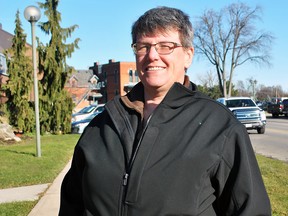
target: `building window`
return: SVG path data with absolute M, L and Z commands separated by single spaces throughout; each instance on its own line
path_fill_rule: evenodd
M 129 82 L 133 82 L 133 70 L 130 69 L 129 72 Z
M 0 53 L 0 73 L 3 74 L 7 75 L 7 68 L 6 59 L 4 55 Z
M 139 82 L 139 80 L 138 71 L 136 69 L 134 72 L 135 82 Z
M 114 83 L 116 83 L 117 85 L 118 81 L 118 70 L 115 70 L 114 73 Z
M 71 83 L 71 87 L 77 87 L 77 82 L 74 78 Z

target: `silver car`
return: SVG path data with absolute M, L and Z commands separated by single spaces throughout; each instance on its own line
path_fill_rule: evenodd
M 105 104 L 92 104 L 90 105 L 85 107 L 78 112 L 73 114 L 72 115 L 72 123 L 78 121 L 82 120 L 95 113 L 101 113 L 104 109 Z
M 95 112 L 90 115 L 89 115 L 85 118 L 78 121 L 76 121 L 72 122 L 71 127 L 71 133 L 82 134 L 87 125 L 89 124 L 94 117 L 100 113 L 101 112 Z M 101 113 L 103 111 L 102 109 Z

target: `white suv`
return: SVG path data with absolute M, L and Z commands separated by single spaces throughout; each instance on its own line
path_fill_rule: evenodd
M 217 99 L 217 101 L 223 104 L 231 110 L 235 116 L 241 123 L 245 125 L 246 129 L 249 130 L 256 129 L 259 134 L 264 134 L 265 132 L 266 119 L 266 115 L 264 111 L 256 105 L 256 104 L 251 98 L 247 97 L 231 97 L 227 98 L 221 98 Z

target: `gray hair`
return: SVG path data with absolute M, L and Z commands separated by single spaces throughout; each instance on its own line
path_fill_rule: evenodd
M 179 9 L 166 7 L 158 7 L 151 9 L 146 12 L 133 24 L 131 33 L 132 35 L 132 43 L 136 43 L 138 38 L 141 36 L 154 35 L 158 33 L 167 33 L 168 31 L 175 30 L 179 32 L 179 35 L 182 46 L 187 47 L 191 47 L 193 44 L 193 30 L 192 25 L 189 19 L 189 16 Z

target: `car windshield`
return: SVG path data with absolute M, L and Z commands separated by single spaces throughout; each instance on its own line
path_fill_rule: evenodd
M 82 114 L 89 113 L 94 110 L 92 109 L 95 109 L 95 106 L 88 106 L 86 107 L 85 107 L 81 110 L 77 113 L 80 113 Z
M 100 113 L 104 110 L 104 106 L 100 106 L 96 109 L 95 110 L 94 112 L 99 113 Z
M 253 101 L 249 99 L 233 99 L 231 100 L 227 100 L 226 102 L 226 106 L 230 108 L 233 107 L 253 107 L 257 106 L 253 103 Z

